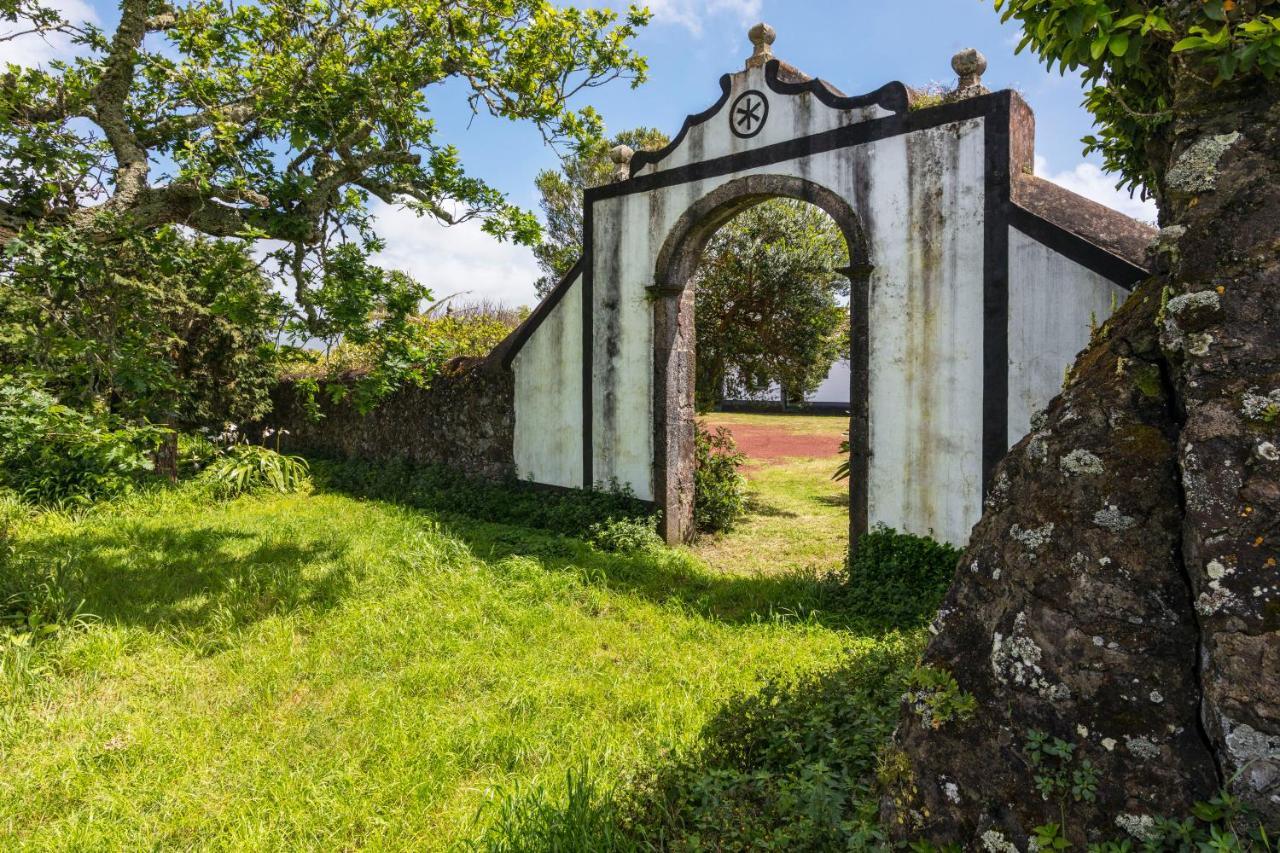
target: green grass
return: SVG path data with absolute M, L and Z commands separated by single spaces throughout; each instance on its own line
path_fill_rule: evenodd
M 616 787 L 667 750 L 681 750 L 728 697 L 754 688 L 764 676 L 831 667 L 859 640 L 828 607 L 823 586 L 802 575 L 715 572 L 685 550 L 629 558 L 599 553 L 575 540 L 515 527 L 442 517 L 338 494 L 299 494 L 211 504 L 195 490 L 179 489 L 104 507 L 80 518 L 48 513 L 25 521 L 16 529 L 14 564 L 30 576 L 57 568 L 60 583 L 95 619 L 84 629 L 63 631 L 30 653 L 8 655 L 0 689 L 0 846 L 7 850 L 180 848 L 247 849 L 451 849 L 481 835 L 504 792 L 542 786 L 558 797 L 569 771 L 590 763 L 596 778 Z
M 692 548 L 710 567 L 723 572 L 750 573 L 793 573 L 799 568 L 822 573 L 837 569 L 843 562 L 848 541 L 849 482 L 831 480 L 840 458 L 834 454 L 824 457 L 799 457 L 756 463 L 749 458 L 744 472 L 749 484 L 748 515 L 728 534 L 706 537 Z M 830 437 L 837 443 L 848 426 L 847 418 L 829 416 L 726 413 L 716 413 L 705 418 L 711 425 L 746 425 Z

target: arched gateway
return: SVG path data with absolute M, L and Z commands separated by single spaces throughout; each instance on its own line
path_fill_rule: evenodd
M 1152 229 L 1031 175 L 1035 128 L 1030 108 L 1012 91 L 989 93 L 980 84 L 983 61 L 972 50 L 955 58 L 961 88 L 934 106 L 918 106 L 916 94 L 899 82 L 853 98 L 771 57 L 772 29 L 760 24 L 750 34 L 756 49 L 743 71 L 721 77 L 722 96 L 710 109 L 688 118 L 670 145 L 655 153 L 614 149 L 618 180 L 585 193 L 583 258 L 502 348 L 515 382 L 514 462 L 520 477 L 540 484 L 592 488 L 622 485 L 663 508 L 665 537 L 678 542 L 691 533 L 693 433 L 693 297 L 688 282 L 709 235 L 744 208 L 776 196 L 806 200 L 832 215 L 848 242 L 852 289 L 851 533 L 855 536 L 876 522 L 962 544 L 977 518 L 993 467 L 1062 384 L 1063 371 L 1089 338 L 1091 322 L 1104 320 L 1144 272 L 1141 258 Z

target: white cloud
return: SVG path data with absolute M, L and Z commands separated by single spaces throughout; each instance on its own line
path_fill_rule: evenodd
M 1045 158 L 1037 155 L 1035 159 L 1035 174 L 1087 198 L 1110 207 L 1136 219 L 1154 223 L 1158 217 L 1154 199 L 1141 200 L 1139 193 L 1130 198 L 1128 191 L 1115 189 L 1116 178 L 1103 172 L 1098 166 L 1088 162 L 1080 162 L 1072 170 L 1052 174 Z
M 758 20 L 762 9 L 762 0 L 651 0 L 646 4 L 653 14 L 654 23 L 682 25 L 695 35 L 701 35 L 704 24 L 709 18 L 720 15 L 731 16 L 737 23 L 746 23 Z
M 512 306 L 536 304 L 538 298 L 533 284 L 540 274 L 531 249 L 508 242 L 502 243 L 482 231 L 479 222 L 473 221 L 447 227 L 428 217 L 419 217 L 411 211 L 377 202 L 371 207 L 376 220 L 375 230 L 387 243 L 386 249 L 375 256 L 375 262 L 386 268 L 402 270 L 429 287 L 436 299 L 456 293 L 464 293 L 463 300 L 468 302 L 484 299 L 499 301 Z
M 26 67 L 32 67 L 44 64 L 54 59 L 69 60 L 83 50 L 72 44 L 70 38 L 61 34 L 55 33 L 45 37 L 29 34 L 4 43 L 4 49 L 0 64 L 6 62 Z M 52 0 L 45 5 L 58 11 L 66 21 L 75 24 L 100 22 L 95 11 L 85 0 Z M 0 33 L 17 31 L 23 28 L 22 22 L 9 24 L 9 29 Z

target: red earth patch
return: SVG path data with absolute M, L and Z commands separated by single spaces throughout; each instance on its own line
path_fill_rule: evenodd
M 719 424 L 710 420 L 709 427 L 724 426 L 729 429 L 739 449 L 756 465 L 765 464 L 791 458 L 817 458 L 838 455 L 842 437 L 821 434 L 793 432 L 787 429 L 749 424 Z

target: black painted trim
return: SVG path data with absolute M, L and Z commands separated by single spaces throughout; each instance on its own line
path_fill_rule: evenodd
M 898 81 L 891 82 L 870 93 L 857 96 L 845 96 L 833 91 L 822 79 L 812 78 L 803 82 L 787 82 L 779 78 L 780 61 L 774 59 L 765 64 L 765 80 L 770 89 L 779 94 L 786 95 L 812 94 L 828 107 L 842 110 L 855 109 L 877 105 L 896 114 L 906 113 L 909 108 L 909 98 L 906 86 Z
M 1010 150 L 1011 92 L 998 92 L 984 123 L 985 172 L 984 239 L 983 323 L 982 494 L 984 500 L 992 485 L 995 467 L 1008 451 L 1009 364 L 1008 213 L 1011 195 Z
M 1008 213 L 1009 224 L 1027 236 L 1130 292 L 1140 282 L 1150 276 L 1149 272 L 1095 244 L 1075 233 L 1015 204 L 1011 204 Z
M 644 166 L 657 163 L 678 148 L 685 138 L 691 128 L 706 122 L 716 115 L 728 101 L 732 88 L 732 77 L 724 73 L 718 81 L 722 91 L 718 100 L 709 108 L 699 113 L 687 115 L 679 131 L 669 144 L 662 148 L 654 151 L 643 150 L 635 153 L 630 162 L 630 175 L 634 176 Z
M 637 153 L 631 162 L 631 179 L 586 190 L 584 200 L 584 249 L 582 263 L 583 402 L 583 488 L 593 489 L 593 291 L 592 232 L 594 202 L 729 174 L 977 118 L 983 118 L 986 173 L 984 215 L 982 494 L 990 490 L 994 469 L 1008 451 L 1009 326 L 1009 269 L 1008 230 L 1010 225 L 1123 287 L 1147 276 L 1146 272 L 1067 230 L 1014 205 L 1011 199 L 1010 148 L 1012 92 L 1004 91 L 861 122 L 817 134 L 637 177 L 636 170 L 662 159 L 679 145 L 690 128 L 711 119 L 724 105 L 731 90 L 728 74 L 721 79 L 722 97 L 711 109 L 687 118 L 675 140 L 661 151 Z M 840 98 L 817 81 L 795 85 L 775 80 L 778 86 L 814 91 L 823 101 Z M 875 96 L 894 98 L 895 83 L 873 93 L 844 101 L 857 101 Z
M 515 357 L 527 341 L 550 314 L 571 288 L 572 283 L 581 272 L 584 266 L 581 256 L 565 275 L 520 325 L 503 341 L 498 346 L 502 354 L 501 363 L 503 368 L 510 369 Z
M 977 97 L 954 103 L 865 121 L 816 134 L 666 170 L 633 177 L 628 180 L 587 189 L 588 202 L 668 187 L 823 153 L 991 114 L 997 94 Z
M 593 207 L 589 198 L 584 198 L 583 211 L 583 223 L 584 235 L 582 261 L 583 267 L 581 312 L 581 330 L 583 350 L 582 369 L 582 464 L 583 488 L 589 490 L 594 487 L 593 456 L 593 417 L 594 319 L 593 315 L 594 301 L 594 252 Z

